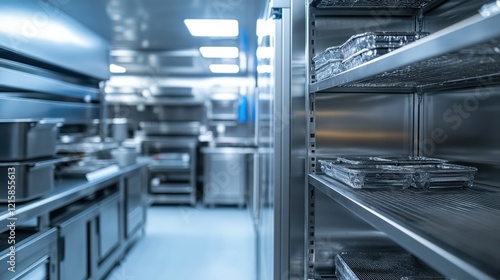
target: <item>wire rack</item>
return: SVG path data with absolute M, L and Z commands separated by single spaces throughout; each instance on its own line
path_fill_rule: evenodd
M 419 8 L 423 7 L 434 0 L 313 0 L 311 4 L 319 8 L 347 7 L 361 7 L 365 8 L 370 7 L 389 7 L 412 8 Z
M 381 216 L 388 217 L 409 231 L 430 240 L 440 248 L 451 253 L 459 259 L 468 263 L 472 263 L 479 269 L 490 275 L 500 275 L 500 269 L 497 264 L 500 259 L 500 252 L 497 247 L 491 244 L 500 244 L 500 192 L 477 189 L 445 190 L 438 191 L 428 190 L 429 191 L 406 189 L 408 190 L 378 191 L 354 190 L 334 182 L 324 175 L 319 175 L 324 182 L 319 189 L 331 189 L 349 201 L 355 201 L 355 203 L 344 205 L 349 208 L 354 207 L 359 203 Z M 362 213 L 362 215 L 372 215 Z
M 447 279 L 410 254 L 405 252 L 344 252 L 337 255 L 335 261 L 337 273 L 336 274 L 339 280 L 352 279 L 382 280 L 395 279 Z
M 433 58 L 413 64 L 388 72 L 383 73 L 346 86 L 367 87 L 423 87 L 428 86 L 441 85 L 470 80 L 475 80 L 486 77 L 496 76 L 500 76 L 500 39 L 496 39 L 485 43 Z

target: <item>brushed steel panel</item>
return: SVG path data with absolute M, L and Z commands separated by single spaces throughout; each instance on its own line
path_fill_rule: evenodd
M 290 142 L 289 193 L 289 227 L 290 231 L 289 242 L 289 279 L 302 279 L 304 275 L 305 262 L 304 258 L 305 244 L 305 211 L 306 184 L 305 163 L 307 156 L 306 140 L 307 130 L 305 107 L 306 103 L 305 98 L 305 94 L 307 90 L 306 69 L 307 64 L 305 54 L 306 32 L 305 28 L 306 16 L 304 1 L 300 0 L 294 0 L 292 3 L 292 41 L 290 95 Z
M 115 104 L 109 106 L 108 113 L 110 118 L 126 118 L 135 120 L 136 122 L 147 121 L 192 121 L 205 122 L 206 116 L 205 106 L 201 105 L 194 106 L 186 105 L 187 106 L 173 104 L 168 106 L 156 105 L 158 106 L 150 105 L 129 105 Z
M 479 168 L 475 181 L 500 188 L 500 130 L 496 129 L 500 126 L 498 115 L 500 108 L 500 87 L 480 87 L 472 89 L 425 94 L 423 104 L 422 136 L 419 141 L 420 153 L 429 156 L 443 158 L 460 163 L 464 163 Z
M 92 123 L 93 120 L 99 118 L 99 105 L 95 104 L 76 103 L 72 102 L 49 101 L 33 99 L 10 97 L 6 94 L 4 94 L 5 96 L 0 97 L 0 118 L 5 119 L 56 118 L 65 118 L 64 124 L 85 124 Z
M 430 32 L 434 32 L 456 23 L 477 14 L 482 5 L 493 2 L 490 0 L 477 0 L 473 1 L 465 0 L 449 0 L 446 1 L 424 16 L 424 31 Z
M 0 15 L 0 47 L 7 50 L 79 73 L 99 79 L 108 79 L 110 75 L 109 68 L 109 43 L 60 10 L 69 1 L 42 1 L 32 0 L 20 1 L 6 0 L 1 2 Z
M 315 234 L 314 238 L 315 244 L 315 267 L 318 269 L 333 269 L 334 265 L 334 257 L 339 253 L 344 251 L 363 250 L 385 250 L 399 247 L 386 234 L 376 229 L 363 220 L 348 209 L 336 202 L 320 191 L 316 190 L 315 195 Z
M 316 148 L 318 156 L 325 155 L 410 155 L 412 151 L 413 131 L 413 94 L 384 94 L 340 93 L 338 94 L 317 94 L 315 103 L 316 117 Z

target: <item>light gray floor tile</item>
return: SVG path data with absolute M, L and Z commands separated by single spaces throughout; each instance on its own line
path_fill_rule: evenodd
M 246 209 L 230 208 L 203 208 L 155 206 L 149 209 L 145 236 L 129 252 L 121 266 L 116 268 L 107 280 L 140 280 L 144 279 L 153 280 L 183 280 L 187 279 L 200 280 L 224 279 L 255 280 L 255 235 L 250 215 Z

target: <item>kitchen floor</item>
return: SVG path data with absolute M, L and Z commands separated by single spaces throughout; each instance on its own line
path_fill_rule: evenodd
M 227 279 L 256 280 L 255 249 L 255 236 L 251 217 L 247 209 L 231 208 L 196 208 L 185 206 L 152 206 L 148 211 L 148 219 L 146 227 L 146 235 L 135 244 L 125 258 L 121 266 L 117 267 L 106 280 L 183 280 L 187 279 L 198 280 Z

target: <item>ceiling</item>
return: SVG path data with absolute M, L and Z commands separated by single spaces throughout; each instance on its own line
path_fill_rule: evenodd
M 266 0 L 251 1 L 243 0 L 96 0 L 87 1 L 70 1 L 64 6 L 63 10 L 108 40 L 112 44 L 111 62 L 123 66 L 127 69 L 126 75 L 136 75 L 186 77 L 214 77 L 208 66 L 213 63 L 235 63 L 240 65 L 240 72 L 234 76 L 248 76 L 253 74 L 253 54 L 257 48 L 256 27 L 256 21 L 263 13 Z M 201 19 L 236 19 L 239 23 L 239 37 L 228 39 L 197 37 L 192 37 L 184 23 L 186 18 Z M 201 57 L 198 49 L 202 46 L 237 46 L 240 50 L 240 57 L 235 59 L 210 59 Z

